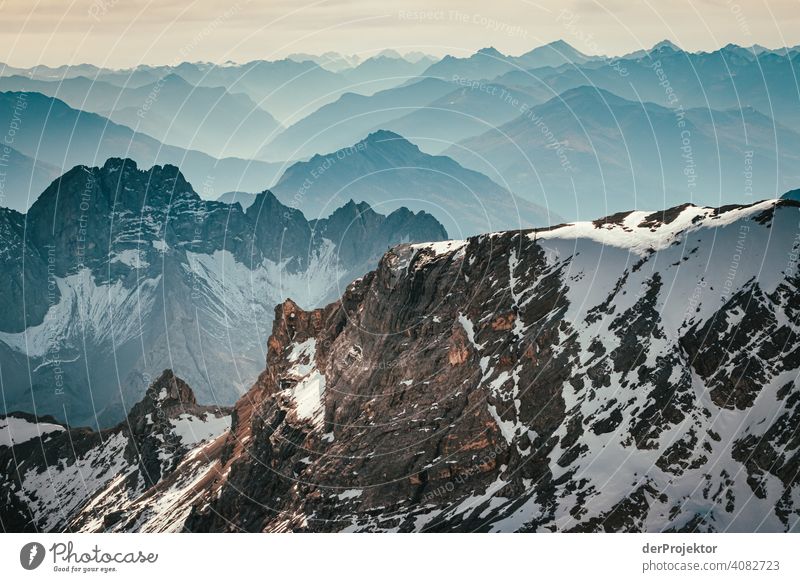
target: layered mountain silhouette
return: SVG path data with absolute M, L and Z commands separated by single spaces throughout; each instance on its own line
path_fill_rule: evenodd
M 700 107 L 722 110 L 749 106 L 795 130 L 800 130 L 800 113 L 797 108 L 798 96 L 795 78 L 800 68 L 800 59 L 796 52 L 762 52 L 755 59 L 752 52 L 731 46 L 707 53 L 691 53 L 663 45 L 636 57 L 588 63 L 585 67 L 565 66 L 547 69 L 514 70 L 495 78 L 494 83 L 525 86 L 541 90 L 548 87 L 556 94 L 583 85 L 590 85 L 613 93 L 628 100 L 651 102 L 674 108 L 693 108 Z
M 232 157 L 253 158 L 266 141 L 280 130 L 280 126 L 272 116 L 243 94 L 232 94 L 220 87 L 195 87 L 176 74 L 171 74 L 152 83 L 133 88 L 122 87 L 84 77 L 71 78 L 60 81 L 39 81 L 17 76 L 0 78 L 0 90 L 36 92 L 61 99 L 72 108 L 96 113 L 155 138 L 163 143 L 191 150 L 198 150 L 217 158 Z
M 437 79 L 427 78 L 368 96 L 350 92 L 346 93 L 334 102 L 322 107 L 288 127 L 261 150 L 260 157 L 264 159 L 292 160 L 305 158 L 327 151 L 333 151 L 354 143 L 387 121 L 401 117 L 453 91 L 454 87 L 451 83 Z
M 258 60 L 240 64 L 217 65 L 209 63 L 182 63 L 174 67 L 163 67 L 158 70 L 160 78 L 170 73 L 177 74 L 191 84 L 200 87 L 224 87 L 230 94 L 243 93 L 260 107 L 269 112 L 282 124 L 290 123 L 292 119 L 297 118 L 307 109 L 313 110 L 334 99 L 348 88 L 349 81 L 340 75 L 325 69 L 310 61 L 298 62 L 288 59 L 271 61 Z
M 486 47 L 467 57 L 456 57 L 449 54 L 429 67 L 423 74 L 427 77 L 434 77 L 446 80 L 457 78 L 473 80 L 492 79 L 515 68 L 512 58 L 503 54 L 494 47 Z
M 382 53 L 364 60 L 351 69 L 341 71 L 342 75 L 348 79 L 354 86 L 350 90 L 355 89 L 362 93 L 372 93 L 399 85 L 410 79 L 421 75 L 435 60 L 427 56 L 423 56 L 416 60 L 408 60 L 395 51 L 386 51 Z
M 323 105 L 334 100 L 347 90 L 367 94 L 401 84 L 407 79 L 420 74 L 437 59 L 420 52 L 413 52 L 402 55 L 395 51 L 385 51 L 364 60 L 357 55 L 343 55 L 333 52 L 317 55 L 297 53 L 279 60 L 257 60 L 244 63 L 225 62 L 221 64 L 194 62 L 184 62 L 177 65 L 140 65 L 130 69 L 114 70 L 87 64 L 55 67 L 40 65 L 28 68 L 14 67 L 0 62 L 0 74 L 9 77 L 16 75 L 30 80 L 61 81 L 82 77 L 101 83 L 108 83 L 125 89 L 138 88 L 155 83 L 171 75 L 177 75 L 196 88 L 226 88 L 232 95 L 243 94 L 260 107 L 276 116 L 281 123 L 290 124 Z
M 800 135 L 752 108 L 724 111 L 697 108 L 678 111 L 651 103 L 629 101 L 596 87 L 584 86 L 569 90 L 541 105 L 535 106 L 513 120 L 447 149 L 446 153 L 466 166 L 483 172 L 511 189 L 516 194 L 536 200 L 546 200 L 552 211 L 568 219 L 584 218 L 631 208 L 649 208 L 674 205 L 689 201 L 707 205 L 722 204 L 735 194 L 737 200 L 755 196 L 775 196 L 800 182 Z
M 238 191 L 233 191 L 231 192 L 227 192 L 221 195 L 216 200 L 229 204 L 239 203 L 242 207 L 245 210 L 254 203 L 258 194 Z
M 600 58 L 587 55 L 582 53 L 563 40 L 559 40 L 535 48 L 519 56 L 505 55 L 493 47 L 484 48 L 468 57 L 454 57 L 449 55 L 432 65 L 425 71 L 424 75 L 446 79 L 458 78 L 472 80 L 490 80 L 509 72 L 547 67 L 559 67 L 563 65 L 581 65 Z
M 53 165 L 32 158 L 21 153 L 11 146 L 0 146 L 0 207 L 5 207 L 24 212 L 43 189 L 60 174 L 60 170 Z
M 544 100 L 533 91 L 526 88 L 514 88 L 492 83 L 477 85 L 457 85 L 456 89 L 400 117 L 382 122 L 380 126 L 373 129 L 386 129 L 402 135 L 428 152 L 436 154 L 441 153 L 454 144 L 471 137 L 483 134 L 517 117 L 527 108 Z
M 482 174 L 465 168 L 446 156 L 430 156 L 401 136 L 389 131 L 379 130 L 352 146 L 322 155 L 316 155 L 306 162 L 299 162 L 288 168 L 272 189 L 276 196 L 287 205 L 301 209 L 309 216 L 324 215 L 349 199 L 365 201 L 381 213 L 404 207 L 429 213 L 436 217 L 452 236 L 459 237 L 500 230 L 554 224 L 560 220 L 546 208 L 515 196 Z
M 13 148 L 40 164 L 54 167 L 61 173 L 77 165 L 96 165 L 103 162 L 109 157 L 129 157 L 145 167 L 155 164 L 171 164 L 179 166 L 191 182 L 208 197 L 235 190 L 259 191 L 274 180 L 281 169 L 280 165 L 237 158 L 218 159 L 201 152 L 168 146 L 145 134 L 136 132 L 97 114 L 71 108 L 63 101 L 34 92 L 1 92 L 0 97 L 0 123 L 5 127 L 11 126 L 20 105 L 25 111 L 14 137 Z M 30 189 L 32 202 L 37 191 L 41 191 L 49 184 L 50 173 L 36 173 L 37 178 Z M 26 201 L 28 189 L 14 197 Z M 24 165 L 17 173 L 26 177 Z
M 270 138 L 280 130 L 280 126 L 272 116 L 243 94 L 231 94 L 221 87 L 195 87 L 174 73 L 154 82 L 134 88 L 119 87 L 106 82 L 80 77 L 56 81 L 40 81 L 17 77 L 0 77 L 0 89 L 8 91 L 33 91 L 61 99 L 72 108 L 96 113 L 155 138 L 163 143 L 190 150 L 198 150 L 217 158 L 233 157 L 252 158 Z

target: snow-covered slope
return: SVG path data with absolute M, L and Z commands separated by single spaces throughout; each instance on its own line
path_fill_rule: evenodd
M 655 213 L 632 212 L 546 230 L 498 233 L 445 243 L 403 244 L 386 253 L 378 268 L 348 286 L 339 302 L 308 312 L 288 300 L 279 307 L 268 346 L 267 368 L 235 407 L 229 432 L 197 446 L 154 486 L 144 491 L 115 483 L 84 500 L 68 519 L 74 529 L 126 531 L 796 531 L 800 525 L 800 408 L 799 275 L 800 203 L 771 200 L 744 207 L 702 208 L 686 205 Z M 24 508 L 28 498 L 14 493 Z M 6 453 L 5 471 L 14 468 Z
M 48 434 L 65 430 L 63 426 L 53 422 L 47 422 L 19 415 L 11 415 L 0 418 L 0 447 L 9 447 L 21 444 L 33 439 L 43 438 Z
M 544 231 L 489 235 L 464 241 L 400 247 L 386 255 L 379 269 L 351 286 L 340 303 L 310 314 L 289 305 L 271 340 L 271 372 L 248 395 L 260 403 L 232 432 L 251 442 L 243 451 L 261 460 L 281 440 L 268 434 L 301 429 L 306 437 L 268 474 L 255 475 L 252 460 L 232 459 L 226 485 L 218 486 L 208 508 L 187 520 L 190 529 L 214 529 L 248 516 L 248 530 L 439 530 L 784 531 L 798 528 L 798 369 L 797 257 L 800 205 L 769 201 L 750 206 L 713 209 L 687 205 L 657 213 L 625 213 L 590 223 L 567 225 Z M 285 396 L 295 353 L 313 338 L 318 346 L 314 366 L 325 377 L 324 424 L 307 423 L 291 414 L 300 405 Z M 280 499 L 269 497 L 271 511 L 258 511 L 247 498 L 264 489 L 280 491 Z M 275 417 L 275 406 L 289 411 L 279 429 L 263 432 L 258 424 Z
M 229 430 L 231 422 L 230 409 L 198 406 L 191 391 L 183 381 L 167 370 L 151 386 L 143 401 L 136 405 L 123 423 L 111 429 L 97 433 L 86 429 L 74 429 L 50 423 L 28 423 L 24 438 L 19 440 L 22 433 L 18 418 L 8 417 L 0 422 L 16 421 L 8 426 L 14 431 L 15 447 L 9 448 L 0 440 L 0 463 L 5 469 L 0 488 L 6 501 L 1 519 L 4 530 L 62 531 L 79 528 L 102 529 L 113 523 L 114 517 L 127 511 L 164 510 L 165 501 L 156 507 L 138 498 L 180 467 L 195 464 L 199 451 Z M 174 492 L 175 484 L 165 485 L 162 494 Z M 142 517 L 141 528 L 147 519 Z

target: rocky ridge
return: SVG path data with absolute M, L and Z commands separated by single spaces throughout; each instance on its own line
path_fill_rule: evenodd
M 751 205 L 715 209 L 684 205 L 662 212 L 626 212 L 592 222 L 563 225 L 544 230 L 497 233 L 459 241 L 399 245 L 384 255 L 377 269 L 348 286 L 340 300 L 320 309 L 304 310 L 288 299 L 276 309 L 265 371 L 234 407 L 230 431 L 191 454 L 203 469 L 180 464 L 166 480 L 190 485 L 179 499 L 155 486 L 148 494 L 154 507 L 167 507 L 156 521 L 145 521 L 135 510 L 101 526 L 99 519 L 117 507 L 116 501 L 98 511 L 91 500 L 70 517 L 82 530 L 281 531 L 797 531 L 800 512 L 798 415 L 800 354 L 796 298 L 800 281 L 796 261 L 800 204 L 771 200 Z

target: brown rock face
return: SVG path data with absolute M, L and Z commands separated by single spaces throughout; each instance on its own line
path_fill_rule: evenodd
M 536 232 L 510 232 L 454 241 L 395 247 L 384 256 L 376 270 L 350 284 L 338 302 L 307 312 L 289 299 L 277 307 L 264 372 L 234 408 L 230 430 L 167 463 L 141 464 L 114 497 L 100 491 L 101 512 L 90 498 L 72 521 L 76 529 L 234 531 L 795 531 L 800 523 L 797 482 L 800 402 L 797 380 L 800 276 L 778 260 L 795 250 L 800 204 L 766 202 L 747 207 L 708 209 L 685 206 L 659 214 L 625 213 L 591 223 Z M 152 386 L 154 402 L 141 404 L 144 419 L 155 404 L 177 413 L 189 396 L 182 383 L 167 373 Z M 160 439 L 133 437 L 145 460 L 160 460 Z M 149 475 L 155 485 L 131 492 L 139 475 Z M 731 248 L 737 253 L 735 278 L 729 269 Z M 159 424 L 147 424 L 149 435 L 160 434 Z M 748 245 L 736 248 L 745 231 Z
M 301 529 L 332 530 L 381 524 L 405 530 L 414 529 L 418 511 L 428 500 L 442 506 L 484 489 L 497 479 L 500 465 L 520 467 L 504 487 L 522 492 L 524 480 L 550 481 L 546 458 L 554 443 L 551 435 L 564 419 L 564 404 L 557 387 L 569 375 L 569 355 L 550 352 L 561 336 L 558 320 L 543 321 L 540 314 L 557 312 L 565 300 L 557 292 L 560 282 L 555 273 L 548 273 L 541 249 L 522 235 L 474 238 L 456 256 L 402 245 L 386 255 L 377 270 L 350 286 L 339 303 L 306 313 L 289 300 L 277 308 L 265 372 L 236 408 L 236 421 L 229 441 L 231 474 L 218 499 L 192 515 L 185 525 L 188 530 L 216 530 L 240 526 L 249 530 Z M 495 291 L 508 287 L 511 273 L 486 269 L 513 252 L 524 258 L 525 270 L 542 272 L 540 284 L 522 308 L 512 293 Z M 297 413 L 308 406 L 304 387 L 317 372 L 324 378 L 324 391 L 318 402 L 322 409 L 317 423 Z M 522 341 L 510 331 L 518 317 L 536 327 L 535 340 Z M 307 361 L 295 357 L 298 347 L 314 344 Z M 459 519 L 458 529 L 479 528 L 480 522 Z M 446 516 L 429 529 L 453 529 Z M 481 386 L 498 369 L 492 390 Z M 497 318 L 485 319 L 488 312 L 504 313 Z M 481 262 L 464 260 L 468 257 L 484 257 Z M 516 366 L 525 357 L 525 367 Z
M 720 368 L 719 356 L 702 358 L 704 351 L 716 349 L 697 336 L 723 333 L 725 312 L 707 319 L 701 330 L 690 312 L 679 336 L 662 319 L 665 297 L 676 277 L 668 269 L 653 273 L 655 263 L 682 264 L 649 251 L 616 272 L 606 292 L 585 305 L 572 305 L 577 291 L 588 294 L 585 255 L 593 256 L 591 243 L 576 241 L 567 257 L 552 243 L 526 232 L 476 237 L 466 242 L 397 247 L 385 255 L 377 270 L 350 285 L 339 302 L 307 313 L 289 301 L 278 307 L 264 374 L 239 404 L 224 463 L 228 476 L 204 505 L 199 503 L 184 524 L 188 531 L 246 530 L 251 531 L 583 530 L 721 529 L 720 524 L 691 512 L 664 492 L 664 483 L 676 478 L 691 482 L 698 476 L 720 484 L 720 492 L 699 493 L 728 521 L 748 487 L 765 488 L 757 477 L 735 482 L 730 466 L 716 472 L 705 467 L 734 436 L 720 437 L 714 427 L 713 404 L 743 408 L 752 405 L 757 383 L 771 388 L 762 363 L 744 378 L 748 399 L 736 397 L 722 404 L 721 387 L 740 384 Z M 654 234 L 674 226 L 684 212 L 700 214 L 691 224 L 743 210 L 705 211 L 685 206 L 631 225 L 629 214 L 595 222 L 594 228 L 632 233 L 635 227 Z M 710 402 L 695 399 L 690 370 L 709 379 Z M 757 328 L 774 326 L 771 316 L 747 322 L 748 335 L 734 345 L 748 346 Z M 764 506 L 789 527 L 785 496 Z M 637 455 L 649 458 L 643 475 L 625 460 Z M 766 339 L 757 352 L 773 358 L 782 354 Z M 778 474 L 783 478 L 792 464 L 783 456 Z M 775 295 L 773 308 L 785 309 L 786 301 Z M 753 473 L 764 474 L 763 466 L 751 463 Z M 668 442 L 663 436 L 682 427 Z M 606 267 L 588 262 L 599 273 Z
M 162 411 L 166 416 L 179 411 L 193 408 L 197 405 L 196 398 L 192 390 L 187 383 L 175 375 L 172 370 L 167 369 L 150 385 L 143 399 L 132 408 L 129 414 L 129 420 L 140 418 L 157 409 Z

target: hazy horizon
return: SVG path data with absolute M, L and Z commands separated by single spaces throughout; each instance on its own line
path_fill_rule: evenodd
M 124 70 L 140 67 L 172 67 L 183 63 L 204 64 L 209 64 L 217 66 L 239 65 L 260 60 L 275 61 L 290 59 L 295 61 L 297 56 L 302 55 L 321 58 L 327 54 L 335 54 L 345 58 L 357 57 L 353 67 L 369 58 L 378 56 L 383 52 L 396 49 L 384 49 L 362 54 L 348 54 L 331 49 L 317 52 L 299 51 L 268 59 L 228 60 L 224 61 L 202 60 L 187 60 L 175 62 L 154 62 L 142 63 L 125 67 L 113 67 L 90 61 L 70 63 L 61 62 L 37 63 L 30 65 L 17 64 L 10 62 L 0 61 L 1 64 L 16 68 L 33 68 L 39 66 L 53 68 L 65 66 L 75 67 L 84 66 L 92 66 L 113 70 Z M 784 49 L 800 49 L 800 44 L 796 45 L 769 46 L 756 43 L 749 45 L 739 45 L 735 43 L 724 43 L 718 47 L 693 51 L 681 46 L 673 40 L 664 38 L 648 46 L 638 48 L 618 54 L 605 54 L 580 51 L 586 56 L 620 58 L 641 50 L 648 50 L 663 42 L 669 42 L 673 43 L 683 50 L 690 53 L 708 53 L 720 50 L 726 46 L 735 45 L 745 49 L 759 46 L 769 51 L 775 52 Z M 462 53 L 451 53 L 435 54 L 421 50 L 397 51 L 403 59 L 412 53 L 421 53 L 425 56 L 439 60 L 446 56 L 465 57 L 475 54 L 482 49 L 495 48 L 492 44 Z M 575 45 L 563 39 L 556 39 L 547 43 L 533 46 L 519 53 L 503 53 L 504 56 L 513 58 L 518 57 L 532 50 L 551 44 L 560 40 L 566 42 L 576 49 Z
M 73 65 L 89 63 L 108 68 L 130 68 L 141 64 L 172 65 L 182 62 L 244 62 L 261 59 L 278 60 L 294 53 L 322 54 L 329 51 L 366 57 L 389 48 L 402 53 L 418 51 L 440 57 L 448 54 L 462 56 L 491 45 L 504 54 L 516 55 L 556 40 L 564 40 L 583 53 L 616 56 L 647 48 L 666 38 L 690 52 L 712 51 L 732 42 L 741 46 L 761 45 L 772 49 L 800 44 L 797 3 L 786 0 L 776 2 L 684 1 L 656 7 L 647 2 L 631 4 L 614 0 L 602 3 L 588 0 L 553 1 L 501 0 L 488 7 L 479 3 L 444 0 L 382 3 L 379 8 L 360 0 L 325 0 L 298 6 L 296 2 L 279 0 L 263 5 L 248 1 L 235 2 L 221 9 L 209 0 L 198 0 L 188 7 L 173 0 L 156 4 L 149 1 L 77 0 L 66 7 L 54 1 L 32 5 L 16 0 L 0 2 L 0 33 L 6 47 L 0 61 L 16 67 Z

